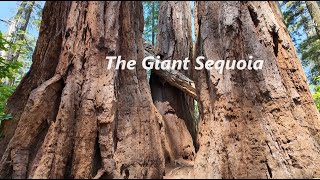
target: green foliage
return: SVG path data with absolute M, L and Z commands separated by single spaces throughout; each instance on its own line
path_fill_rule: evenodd
M 9 97 L 13 92 L 14 91 L 14 87 L 5 85 L 6 84 L 1 84 L 0 87 L 0 124 L 2 120 L 12 119 L 11 118 L 13 117 L 9 114 L 6 114 L 5 111 L 6 102 Z
M 310 23 L 311 22 L 311 18 L 306 7 L 306 5 L 304 1 L 281 1 L 282 9 L 286 9 L 283 12 L 283 16 L 291 36 L 293 40 L 296 45 L 299 45 L 299 41 L 301 41 L 304 33 L 308 33 L 312 31 L 312 27 Z
M 314 24 L 312 23 L 312 19 L 310 14 L 306 6 L 305 1 L 284 1 L 280 4 L 282 4 L 283 13 L 286 24 L 300 56 L 301 58 L 302 64 L 308 72 L 307 75 L 309 81 L 312 85 L 313 89 L 313 98 L 320 112 L 320 51 L 320 40 L 315 30 Z
M 157 32 L 158 24 L 158 18 L 160 3 L 159 1 L 143 1 L 144 17 L 144 29 L 143 36 L 146 41 L 154 46 L 155 46 Z M 147 72 L 147 76 L 148 80 L 150 79 L 151 71 L 152 70 L 148 70 Z
M 316 36 L 311 36 L 302 42 L 298 48 L 298 50 L 301 54 L 301 58 L 303 66 L 311 68 L 310 69 L 310 73 L 308 76 L 309 81 L 314 85 L 319 85 L 320 83 L 319 78 L 316 78 L 320 76 L 320 39 Z
M 17 2 L 18 6 L 17 7 L 17 13 L 12 17 L 11 22 L 15 23 L 14 31 L 8 32 L 5 37 L 9 37 L 11 45 L 8 52 L 9 56 L 6 57 L 6 61 L 16 61 L 20 62 L 21 67 L 17 70 L 18 72 L 14 74 L 14 78 L 11 79 L 8 83 L 13 86 L 16 86 L 20 81 L 24 75 L 29 69 L 31 65 L 32 61 L 32 56 L 35 46 L 37 37 L 30 33 L 35 30 L 35 32 L 39 30 L 41 20 L 42 16 L 42 9 L 45 2 L 25 1 Z
M 5 120 L 12 118 L 11 114 L 6 114 L 5 111 L 7 100 L 11 95 L 14 91 L 16 86 L 24 75 L 28 70 L 31 64 L 32 55 L 35 47 L 36 41 L 36 37 L 35 37 L 29 33 L 27 28 L 20 28 L 23 27 L 27 27 L 38 31 L 40 26 L 41 19 L 41 15 L 44 2 L 24 1 L 19 3 L 17 11 L 17 14 L 13 16 L 12 21 L 18 22 L 17 27 L 16 25 L 17 30 L 9 34 L 3 35 L 0 31 L 0 121 Z M 24 13 L 31 9 L 29 8 L 32 7 L 31 15 L 28 19 Z
M 36 1 L 34 5 L 33 12 L 31 18 L 31 28 L 33 28 L 39 31 L 42 17 L 42 10 L 44 5 L 44 1 L 38 1 L 38 2 Z
M 15 79 L 18 83 L 20 80 L 29 68 L 31 66 L 32 54 L 34 50 L 36 42 L 36 38 L 32 35 L 31 35 L 27 32 L 23 31 L 18 31 L 16 34 L 12 34 L 11 36 L 13 40 L 9 43 L 11 44 L 10 49 L 11 51 L 15 51 L 17 53 L 16 57 L 12 59 L 12 61 L 17 62 L 20 66 L 20 67 L 15 75 Z M 25 37 L 21 39 L 16 39 L 16 36 L 18 36 L 21 35 Z
M 18 69 L 23 65 L 19 62 L 6 62 L 4 58 L 2 57 L 0 57 L 0 80 L 7 78 L 12 79 L 17 72 L 18 74 Z M 5 40 L 1 32 L 0 33 L 0 51 L 8 51 L 8 47 L 12 49 L 15 49 L 16 47 Z M 4 82 L 0 81 L 0 84 Z
M 314 88 L 313 98 L 315 102 L 317 109 L 320 110 L 320 85 L 315 85 Z M 320 76 L 316 77 L 317 80 L 315 80 L 319 82 L 320 80 Z
M 156 38 L 158 22 L 158 19 L 160 3 L 159 1 L 143 1 L 144 15 L 144 20 L 145 24 L 144 29 L 144 35 L 143 33 L 145 40 L 146 40 L 150 42 L 154 42 L 155 44 Z M 155 45 L 154 43 L 153 45 Z
M 14 78 L 14 74 L 16 74 L 19 68 L 22 66 L 20 62 L 6 62 L 1 56 L 0 59 L 0 124 L 2 120 L 9 119 L 11 118 L 11 115 L 5 113 L 5 108 L 6 102 L 8 98 L 13 92 L 15 88 L 11 86 L 5 85 L 2 81 L 6 79 L 10 79 Z M 15 48 L 14 46 L 5 40 L 1 32 L 0 33 L 0 51 L 5 52 L 6 50 L 7 52 L 9 48 Z

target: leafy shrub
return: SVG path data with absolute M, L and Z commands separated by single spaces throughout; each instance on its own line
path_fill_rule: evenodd
M 7 85 L 4 81 L 8 80 L 13 79 L 18 72 L 19 68 L 23 65 L 19 62 L 18 61 L 8 62 L 1 56 L 0 57 L 0 124 L 2 120 L 13 118 L 10 114 L 6 114 L 5 112 L 5 108 L 7 100 L 13 92 L 15 88 L 15 86 L 11 86 Z M 1 32 L 0 33 L 0 52 L 5 53 L 3 52 L 7 52 L 9 48 L 14 48 L 14 45 L 6 41 Z

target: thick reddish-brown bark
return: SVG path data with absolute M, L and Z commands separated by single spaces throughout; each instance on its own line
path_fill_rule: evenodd
M 157 53 L 164 59 L 183 59 L 188 56 L 192 61 L 189 67 L 194 67 L 195 56 L 204 56 L 208 59 L 219 60 L 247 59 L 250 54 L 256 59 L 264 59 L 263 70 L 225 70 L 221 75 L 216 70 L 180 71 L 195 80 L 200 112 L 199 130 L 195 129 L 193 114 L 193 100 L 177 88 L 167 83 L 160 77 L 153 74 L 149 85 L 145 70 L 140 66 L 145 52 L 142 41 L 143 21 L 142 2 L 113 2 L 47 2 L 44 9 L 39 39 L 33 57 L 33 64 L 30 70 L 8 102 L 8 112 L 13 114 L 14 118 L 3 123 L 2 128 L 4 136 L 0 143 L 0 150 L 2 157 L 0 164 L 0 177 L 5 178 L 163 178 L 193 178 L 308 178 L 319 177 L 320 169 L 320 127 L 319 114 L 313 102 L 307 82 L 290 37 L 280 16 L 278 7 L 272 2 L 196 2 L 195 7 L 195 20 L 196 42 L 193 59 L 192 54 L 190 6 L 188 2 L 165 2 L 161 4 L 157 42 Z M 133 59 L 138 60 L 135 70 L 125 70 L 107 69 L 106 55 L 120 55 L 127 60 Z M 194 142 L 200 148 L 195 152 Z
M 47 2 L 45 8 L 38 43 L 33 59 L 34 63 L 29 73 L 25 78 L 9 102 L 8 111 L 13 113 L 15 117 L 13 121 L 5 123 L 4 130 L 12 127 L 11 131 L 4 131 L 5 137 L 1 144 L 7 148 L 2 154 L 0 177 L 23 178 L 61 178 L 65 177 L 76 178 L 106 177 L 123 178 L 149 178 L 162 177 L 164 170 L 164 161 L 160 135 L 162 119 L 153 104 L 145 71 L 138 61 L 136 70 L 123 70 L 107 69 L 107 62 L 105 58 L 108 55 L 121 55 L 125 60 L 133 59 L 142 60 L 144 56 L 142 37 L 143 25 L 142 2 Z
M 319 134 L 320 126 L 319 115 L 313 102 L 303 70 L 295 52 L 293 44 L 282 20 L 273 2 L 197 2 L 196 7 L 197 16 L 196 25 L 197 35 L 196 56 L 202 55 L 209 59 L 220 60 L 218 59 L 233 60 L 248 59 L 248 55 L 253 55 L 255 59 L 260 59 L 264 60 L 263 70 L 226 70 L 221 74 L 214 70 L 210 71 L 204 70 L 199 71 L 194 77 L 199 94 L 201 119 L 199 125 L 199 134 L 198 138 L 199 148 L 195 161 L 195 177 L 206 178 L 304 178 L 319 177 L 320 169 Z

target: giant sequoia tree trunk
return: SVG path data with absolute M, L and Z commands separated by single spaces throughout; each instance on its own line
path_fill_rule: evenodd
M 167 162 L 171 162 L 174 160 L 181 158 L 181 159 L 194 160 L 195 150 L 191 134 L 195 135 L 194 122 L 192 111 L 190 112 L 188 98 L 183 92 L 167 83 L 160 77 L 159 77 L 153 73 L 151 74 L 150 83 L 153 100 L 161 115 L 163 116 L 166 133 L 166 139 L 168 142 Z M 189 2 L 184 1 L 182 2 L 176 2 L 174 1 L 168 2 L 163 1 L 160 5 L 158 28 L 157 43 L 156 54 L 165 59 L 183 59 L 187 57 L 191 57 L 192 47 L 190 6 Z
M 141 2 L 47 2 L 44 9 L 44 13 L 37 47 L 33 57 L 34 62 L 29 74 L 26 76 L 9 102 L 8 111 L 13 113 L 15 118 L 4 124 L 4 133 L 5 137 L 1 144 L 4 149 L 0 166 L 1 177 L 24 178 L 61 178 L 66 177 L 77 178 L 104 177 L 127 178 L 143 178 L 162 177 L 164 169 L 164 161 L 160 137 L 162 119 L 153 104 L 145 71 L 139 61 L 136 70 L 107 70 L 106 55 L 121 55 L 125 60 L 133 59 L 142 60 L 144 55 L 142 39 L 143 23 L 142 7 Z
M 262 70 L 226 70 L 221 74 L 214 70 L 210 71 L 202 70 L 196 73 L 195 77 L 201 106 L 198 141 L 199 147 L 195 161 L 195 176 L 203 178 L 294 178 L 319 177 L 320 169 L 319 134 L 320 126 L 319 115 L 312 99 L 304 73 L 289 35 L 273 2 L 197 2 L 196 7 L 197 16 L 196 25 L 197 35 L 196 56 L 202 55 L 209 59 L 217 60 L 221 59 L 232 60 L 248 59 L 248 55 L 253 55 L 255 59 L 264 59 L 264 65 Z

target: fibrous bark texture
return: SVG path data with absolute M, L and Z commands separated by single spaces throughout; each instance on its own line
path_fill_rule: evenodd
M 33 62 L 29 72 L 25 76 L 13 94 L 8 100 L 7 105 L 7 112 L 13 115 L 13 119 L 9 121 L 4 121 L 1 128 L 4 136 L 0 143 L 0 153 L 3 154 L 8 143 L 13 135 L 22 113 L 26 104 L 31 91 L 36 88 L 49 79 L 54 75 L 56 67 L 58 63 L 61 50 L 62 39 L 63 35 L 62 34 L 65 30 L 65 26 L 68 10 L 70 7 L 70 3 L 65 3 L 65 4 L 57 2 L 56 3 L 50 2 L 45 5 L 44 10 L 43 16 L 43 20 L 41 24 L 39 37 L 37 43 L 33 56 Z
M 195 160 L 195 177 L 200 178 L 306 178 L 319 177 L 320 169 L 319 134 L 320 126 L 319 115 L 315 106 L 302 68 L 289 35 L 273 2 L 196 2 L 196 30 L 197 34 L 196 51 L 196 56 L 202 55 L 209 59 L 239 60 L 243 59 L 247 60 L 250 54 L 256 59 L 264 60 L 263 70 L 225 70 L 222 75 L 216 70 L 208 71 L 204 69 L 196 73 L 193 78 L 197 79 L 196 84 L 200 101 L 200 116 L 198 140 L 199 148 Z
M 4 137 L 0 142 L 0 178 L 7 178 L 193 178 L 312 178 L 320 176 L 320 118 L 312 98 L 304 73 L 289 35 L 281 18 L 278 5 L 273 2 L 196 2 L 194 7 L 196 40 L 195 50 L 192 48 L 190 6 L 189 2 L 161 2 L 156 51 L 151 55 L 159 55 L 161 59 L 183 59 L 187 57 L 192 60 L 187 71 L 153 71 L 149 84 L 146 73 L 140 64 L 146 53 L 142 40 L 143 22 L 142 2 L 47 2 L 44 7 L 42 23 L 36 49 L 34 53 L 32 67 L 8 102 L 7 112 L 13 115 L 13 120 L 3 122 L 1 127 Z M 260 59 L 264 60 L 263 68 L 259 70 L 249 70 L 225 69 L 222 74 L 215 70 L 194 70 L 196 56 L 202 56 L 214 60 L 248 60 L 250 55 L 256 60 Z M 105 56 L 120 56 L 126 60 L 138 60 L 135 70 L 116 70 L 114 61 L 111 70 L 107 68 L 108 63 Z M 198 100 L 200 113 L 199 124 L 195 125 L 193 97 Z
M 195 151 L 191 134 L 195 135 L 193 112 L 189 108 L 189 99 L 191 103 L 191 98 L 187 96 L 180 90 L 168 83 L 163 78 L 158 76 L 159 73 L 151 73 L 150 83 L 153 100 L 155 105 L 163 117 L 166 136 L 165 138 L 168 142 L 169 147 L 166 156 L 167 162 L 172 162 L 177 159 L 184 159 L 194 161 Z M 192 49 L 190 5 L 188 1 L 177 2 L 179 1 L 173 1 L 169 2 L 161 2 L 160 6 L 159 15 L 158 30 L 156 52 L 161 58 L 170 60 L 179 59 L 184 59 L 191 56 Z M 187 74 L 187 71 L 181 72 Z
M 13 113 L 15 119 L 4 124 L 5 129 L 12 129 L 4 133 L 5 137 L 2 141 L 2 157 L 0 165 L 1 178 L 94 178 L 106 177 L 121 178 L 157 178 L 162 177 L 164 170 L 164 161 L 160 135 L 162 119 L 153 104 L 146 73 L 139 61 L 136 70 L 123 70 L 107 69 L 107 62 L 105 58 L 108 55 L 120 55 L 127 60 L 132 59 L 142 60 L 144 56 L 142 37 L 143 25 L 143 15 L 141 2 L 99 2 L 47 2 L 44 9 L 43 19 L 30 73 L 26 76 L 9 102 L 8 111 Z

